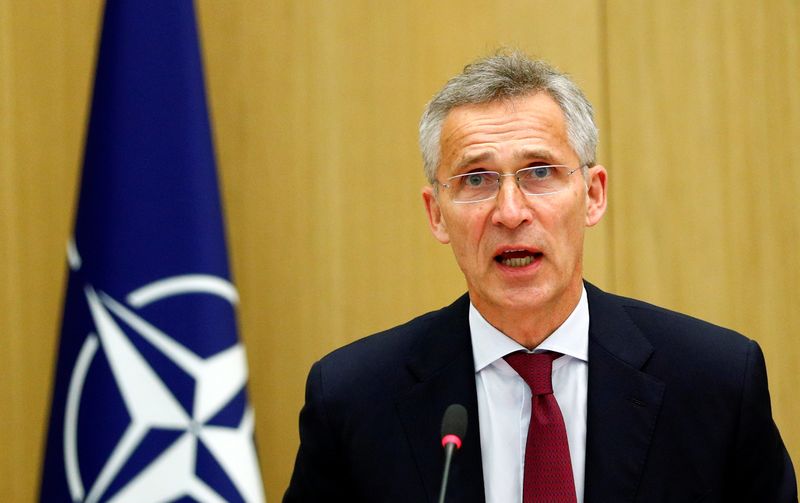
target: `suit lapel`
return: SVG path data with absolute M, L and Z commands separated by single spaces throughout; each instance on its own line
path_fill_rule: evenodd
M 468 426 L 462 448 L 455 455 L 452 463 L 447 493 L 449 501 L 470 502 L 484 502 L 484 495 L 474 367 L 468 321 L 469 300 L 466 295 L 432 317 L 430 328 L 423 334 L 408 364 L 408 368 L 417 381 L 408 391 L 396 398 L 396 406 L 410 444 L 430 502 L 437 501 L 443 467 L 443 451 L 440 441 L 441 420 L 445 410 L 451 403 L 461 403 L 468 411 Z
M 634 502 L 641 478 L 664 392 L 664 384 L 641 370 L 653 351 L 652 346 L 630 319 L 624 309 L 615 298 L 586 283 L 590 314 L 589 355 L 589 378 L 587 412 L 587 437 L 585 493 L 585 502 Z
M 585 503 L 613 501 L 621 502 L 635 501 L 664 392 L 664 383 L 641 371 L 654 349 L 615 298 L 586 283 L 590 313 L 589 348 L 589 375 L 585 488 Z M 484 493 L 474 369 L 468 321 L 469 300 L 466 295 L 435 315 L 408 363 L 408 368 L 417 382 L 394 400 L 430 502 L 437 501 L 443 466 L 443 450 L 439 442 L 441 419 L 446 407 L 459 402 L 467 408 L 469 424 L 463 447 L 455 456 L 448 486 L 448 500 L 468 503 L 484 501 Z

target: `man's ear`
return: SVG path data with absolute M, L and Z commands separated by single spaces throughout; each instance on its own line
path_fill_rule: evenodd
M 588 169 L 587 184 L 587 199 L 586 226 L 590 227 L 595 225 L 600 221 L 606 210 L 607 202 L 607 171 L 602 165 L 596 165 Z
M 426 210 L 431 231 L 435 238 L 442 244 L 448 244 L 450 239 L 442 213 L 437 199 L 434 190 L 431 186 L 425 186 L 422 190 L 422 195 Z

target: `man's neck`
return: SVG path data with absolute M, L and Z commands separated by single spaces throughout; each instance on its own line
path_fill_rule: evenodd
M 537 306 L 529 306 L 519 309 L 510 309 L 506 307 L 482 304 L 471 299 L 475 307 L 488 323 L 521 345 L 531 350 L 538 346 L 562 325 L 574 310 L 580 300 L 583 285 L 581 281 L 576 287 L 571 288 L 553 302 Z

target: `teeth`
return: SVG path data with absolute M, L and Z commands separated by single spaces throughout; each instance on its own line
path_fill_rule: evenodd
M 529 265 L 533 260 L 533 256 L 527 256 L 522 258 L 507 258 L 502 260 L 503 264 L 510 267 L 523 267 Z

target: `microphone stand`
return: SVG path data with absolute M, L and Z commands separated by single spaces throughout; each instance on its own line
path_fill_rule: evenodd
M 449 475 L 449 471 L 452 458 L 456 445 L 452 442 L 448 442 L 445 447 L 445 460 L 444 469 L 438 503 L 444 503 L 446 491 Z

